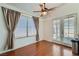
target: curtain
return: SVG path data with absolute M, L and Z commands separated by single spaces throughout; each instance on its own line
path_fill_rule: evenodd
M 36 31 L 36 41 L 39 41 L 39 18 L 38 17 L 34 17 L 33 15 L 33 20 L 35 25 Z
M 14 46 L 13 47 L 14 43 L 13 45 L 14 41 L 14 31 L 20 17 L 20 12 L 19 12 L 12 10 L 2 7 L 2 10 L 5 22 L 7 29 L 8 33 L 7 40 L 5 45 L 5 49 L 7 46 L 7 49 L 12 49 Z

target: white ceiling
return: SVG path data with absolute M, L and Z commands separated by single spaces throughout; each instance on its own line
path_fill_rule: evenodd
M 13 6 L 14 6 L 18 8 L 20 8 L 24 10 L 40 10 L 39 3 L 6 3 Z M 48 8 L 52 8 L 57 6 L 61 4 L 62 3 L 46 3 L 46 7 Z
M 40 6 L 38 5 L 41 3 L 7 3 L 7 4 L 15 7 L 21 9 L 30 13 L 34 13 L 31 11 L 36 11 L 40 10 Z M 48 8 L 52 8 L 60 5 L 62 3 L 46 3 L 46 7 Z

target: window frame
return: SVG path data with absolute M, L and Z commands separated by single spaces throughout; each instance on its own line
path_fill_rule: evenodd
M 27 24 L 26 22 L 27 25 L 26 26 L 27 31 L 26 29 L 26 35 L 25 36 L 15 37 L 17 39 L 24 38 L 27 37 L 25 38 L 30 37 L 36 36 L 36 34 L 34 35 L 28 35 L 29 31 L 28 33 L 28 19 L 29 21 L 28 17 L 30 17 L 22 14 L 21 14 L 20 18 L 22 16 L 26 17 Z M 16 25 L 15 32 L 17 27 Z M 18 21 L 18 23 L 19 23 L 19 22 Z M 17 23 L 17 25 L 18 25 L 18 24 Z
M 68 18 L 75 17 L 75 20 L 74 20 L 74 37 L 76 37 L 76 33 L 77 33 L 77 13 L 69 14 L 69 15 L 65 15 L 61 17 L 56 18 L 52 19 L 52 23 L 53 23 L 54 20 L 60 20 L 61 22 L 60 22 L 60 28 L 61 28 L 60 33 L 61 34 L 60 37 L 61 37 L 61 43 L 63 41 L 63 38 L 64 36 L 63 35 L 65 34 L 63 32 L 65 31 L 63 31 L 63 27 L 64 27 L 64 25 L 62 25 L 64 22 L 63 21 L 64 21 L 64 19 Z M 52 33 L 52 36 L 53 36 L 53 34 L 55 34 L 55 33 Z M 58 43 L 59 41 L 57 41 L 57 39 L 55 39 Z M 54 25 L 52 24 L 52 25 Z M 53 26 L 52 26 L 53 27 Z M 54 30 L 53 30 L 54 31 Z M 62 33 L 63 33 L 63 34 Z M 54 38 L 53 38 L 54 39 Z

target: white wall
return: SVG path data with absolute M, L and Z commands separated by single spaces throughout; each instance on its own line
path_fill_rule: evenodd
M 70 3 L 72 4 L 65 4 L 59 8 L 56 9 L 48 13 L 50 14 L 39 19 L 43 20 L 43 24 L 44 22 L 42 30 L 44 31 L 41 33 L 40 34 L 44 33 L 43 37 L 42 37 L 44 40 L 53 41 L 52 34 L 53 33 L 52 24 L 54 18 L 62 17 L 63 16 L 75 13 L 77 13 L 77 20 L 78 18 L 77 23 L 78 21 L 77 25 L 79 26 L 79 4 Z M 79 28 L 77 26 L 77 30 L 79 33 Z M 41 26 L 42 26 L 42 25 L 41 24 Z
M 39 19 L 39 38 L 40 40 L 44 40 L 43 36 L 44 38 L 44 29 L 43 31 L 44 26 L 44 22 L 42 20 L 44 19 Z
M 0 6 L 0 51 L 5 50 L 3 49 L 6 41 L 7 35 L 7 31 L 6 26 L 4 20 L 2 10 Z
M 36 38 L 34 37 L 29 37 L 25 38 L 15 39 L 14 44 L 14 49 L 20 48 L 28 45 L 36 42 Z

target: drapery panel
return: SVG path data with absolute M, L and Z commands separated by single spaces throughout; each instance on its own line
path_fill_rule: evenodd
M 14 40 L 15 36 L 14 35 L 14 31 L 19 20 L 20 16 L 20 12 L 19 12 L 9 9 L 2 7 L 2 10 L 5 22 L 8 33 L 7 40 L 5 45 L 5 49 L 7 46 L 7 49 L 12 49 L 14 46 Z
M 36 41 L 39 41 L 39 17 L 34 17 L 33 15 L 33 20 L 35 25 L 36 31 Z

